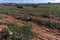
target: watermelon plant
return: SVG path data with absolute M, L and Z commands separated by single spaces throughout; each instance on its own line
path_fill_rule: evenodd
M 19 26 L 15 24 L 8 24 L 8 28 L 7 26 L 5 30 L 4 30 L 6 34 L 6 32 L 10 35 L 6 35 L 8 36 L 6 40 L 30 40 L 34 37 L 34 33 L 32 31 L 30 26 L 28 25 L 23 26 Z

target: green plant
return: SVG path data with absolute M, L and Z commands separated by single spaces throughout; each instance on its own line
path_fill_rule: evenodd
M 49 13 L 43 13 L 41 16 L 43 17 L 50 18 Z
M 48 21 L 35 18 L 32 18 L 32 21 L 38 23 L 39 25 L 43 25 L 48 27 L 49 28 L 53 28 L 60 29 L 60 23 L 55 22 L 48 20 Z
M 42 22 L 43 20 L 35 18 L 32 18 L 32 21 L 38 23 L 38 24 L 42 24 Z
M 8 24 L 8 26 L 4 31 L 8 32 L 9 36 L 8 34 L 7 40 L 29 40 L 33 38 L 34 34 L 32 31 L 30 26 L 29 25 L 21 26 L 21 27 L 17 25 L 13 24 Z
M 23 16 L 21 19 L 21 20 L 26 21 L 32 21 L 32 18 L 29 16 Z

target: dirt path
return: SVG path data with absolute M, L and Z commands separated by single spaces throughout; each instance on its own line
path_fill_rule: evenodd
M 3 31 L 4 28 L 8 26 L 4 25 L 0 25 L 0 31 Z
M 26 22 L 24 21 L 18 20 L 14 18 L 11 16 L 5 14 L 1 14 L 1 16 L 7 16 L 7 18 L 0 19 L 0 22 L 8 23 L 19 24 L 17 25 L 22 25 Z
M 39 24 L 31 23 L 32 24 L 33 32 L 36 33 L 39 38 L 42 38 L 39 40 L 43 39 L 44 40 L 60 40 L 60 35 L 57 35 L 56 30 L 55 32 L 51 29 L 49 29 L 43 26 L 37 25 Z

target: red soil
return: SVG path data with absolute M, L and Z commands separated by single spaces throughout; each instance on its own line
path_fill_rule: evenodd
M 60 40 L 60 33 L 57 32 L 59 31 L 55 29 L 55 30 L 47 28 L 44 26 L 38 25 L 37 23 L 31 22 L 27 22 L 19 20 L 16 19 L 11 16 L 6 15 L 9 17 L 7 18 L 3 18 L 5 19 L 0 20 L 1 22 L 12 23 L 20 25 L 28 24 L 32 25 L 32 31 L 37 34 L 35 38 L 31 40 Z M 0 25 L 0 31 L 1 31 L 7 26 L 4 25 Z M 42 18 L 40 19 L 49 20 L 54 20 L 52 19 Z M 3 15 L 5 16 L 5 14 L 0 14 Z

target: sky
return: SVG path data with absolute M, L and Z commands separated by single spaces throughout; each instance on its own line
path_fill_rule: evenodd
M 56 3 L 60 3 L 60 0 L 0 0 L 0 3 L 49 3 L 47 2 Z

